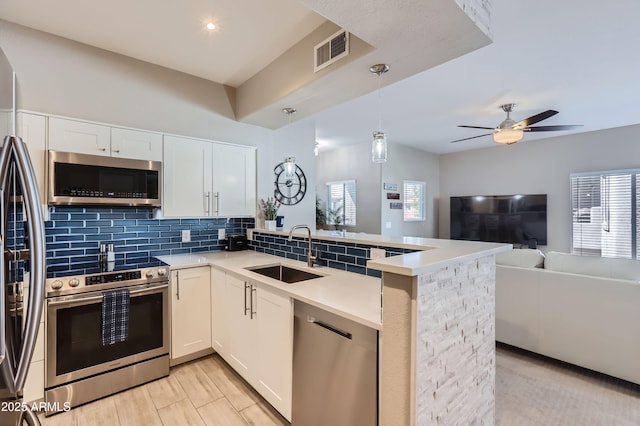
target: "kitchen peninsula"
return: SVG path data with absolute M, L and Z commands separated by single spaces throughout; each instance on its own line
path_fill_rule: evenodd
M 420 238 L 396 237 L 338 232 L 318 231 L 312 235 L 314 249 L 327 254 L 324 264 L 332 267 L 313 268 L 322 278 L 292 285 L 282 284 L 269 279 L 263 282 L 294 299 L 309 303 L 380 331 L 379 352 L 379 425 L 416 425 L 470 423 L 494 424 L 495 340 L 494 322 L 495 300 L 495 254 L 509 249 L 510 245 Z M 255 280 L 255 273 L 249 270 L 252 266 L 279 262 L 303 268 L 308 240 L 305 235 L 296 234 L 292 242 L 287 241 L 288 233 L 257 229 L 250 232 L 252 250 L 248 252 L 195 254 L 162 257 L 173 268 L 200 264 L 222 269 L 241 278 Z M 388 258 L 370 259 L 376 248 L 385 250 Z M 348 269 L 360 267 L 356 274 L 334 269 Z M 370 258 L 362 264 L 361 253 Z

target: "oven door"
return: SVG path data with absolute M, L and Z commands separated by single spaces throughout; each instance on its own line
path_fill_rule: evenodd
M 169 353 L 168 282 L 129 287 L 130 296 L 128 340 L 106 346 L 102 345 L 102 292 L 52 298 L 47 300 L 47 336 L 46 387 L 49 388 L 167 354 Z

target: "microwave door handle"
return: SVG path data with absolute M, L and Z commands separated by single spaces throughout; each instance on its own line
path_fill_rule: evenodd
M 44 225 L 36 178 L 33 167 L 28 154 L 26 146 L 19 137 L 14 137 L 14 151 L 16 162 L 16 171 L 22 183 L 25 210 L 30 239 L 30 268 L 29 297 L 22 343 L 19 352 L 18 364 L 15 376 L 15 384 L 16 390 L 23 390 L 28 370 L 35 347 L 39 326 L 44 304 L 45 266 L 45 246 Z

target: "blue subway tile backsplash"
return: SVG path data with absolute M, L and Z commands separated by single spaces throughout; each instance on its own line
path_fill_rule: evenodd
M 225 229 L 226 235 L 245 234 L 247 229 L 255 227 L 255 219 L 248 218 L 154 219 L 154 210 L 150 208 L 131 208 L 71 207 L 60 206 L 52 208 L 49 221 L 45 222 L 45 228 L 47 247 L 47 277 L 87 274 L 100 272 L 98 262 L 99 244 L 113 244 L 116 257 L 116 265 L 125 264 L 132 268 L 139 268 L 156 264 L 156 256 L 223 250 L 224 244 L 218 237 L 218 230 Z M 181 230 L 191 230 L 191 242 L 182 242 Z
M 314 240 L 312 247 L 314 253 L 318 258 L 318 264 L 333 268 L 375 277 L 381 277 L 380 271 L 367 268 L 366 263 L 370 258 L 370 248 L 384 249 L 387 257 L 419 251 L 419 250 L 378 245 L 372 245 L 338 241 Z M 257 232 L 253 232 L 253 239 L 250 243 L 250 247 L 256 251 L 291 259 L 301 261 L 307 261 L 308 239 L 294 236 L 291 242 L 286 236 Z

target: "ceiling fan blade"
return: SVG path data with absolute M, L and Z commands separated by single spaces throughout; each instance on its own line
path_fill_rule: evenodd
M 455 143 L 468 140 L 477 138 L 491 135 L 494 133 L 487 133 L 489 134 L 484 134 L 471 137 L 456 140 L 449 142 L 451 143 Z
M 549 118 L 559 113 L 558 111 L 552 110 L 548 110 L 529 117 L 514 124 L 513 127 L 516 128 L 516 127 L 523 128 L 539 122 Z
M 480 129 L 491 130 L 495 130 L 495 128 L 493 127 L 487 127 L 475 126 L 461 125 L 456 126 L 458 127 L 467 128 Z
M 571 130 L 577 128 L 582 127 L 582 125 L 553 125 L 549 126 L 536 126 L 524 128 L 523 131 L 532 132 L 554 131 Z

